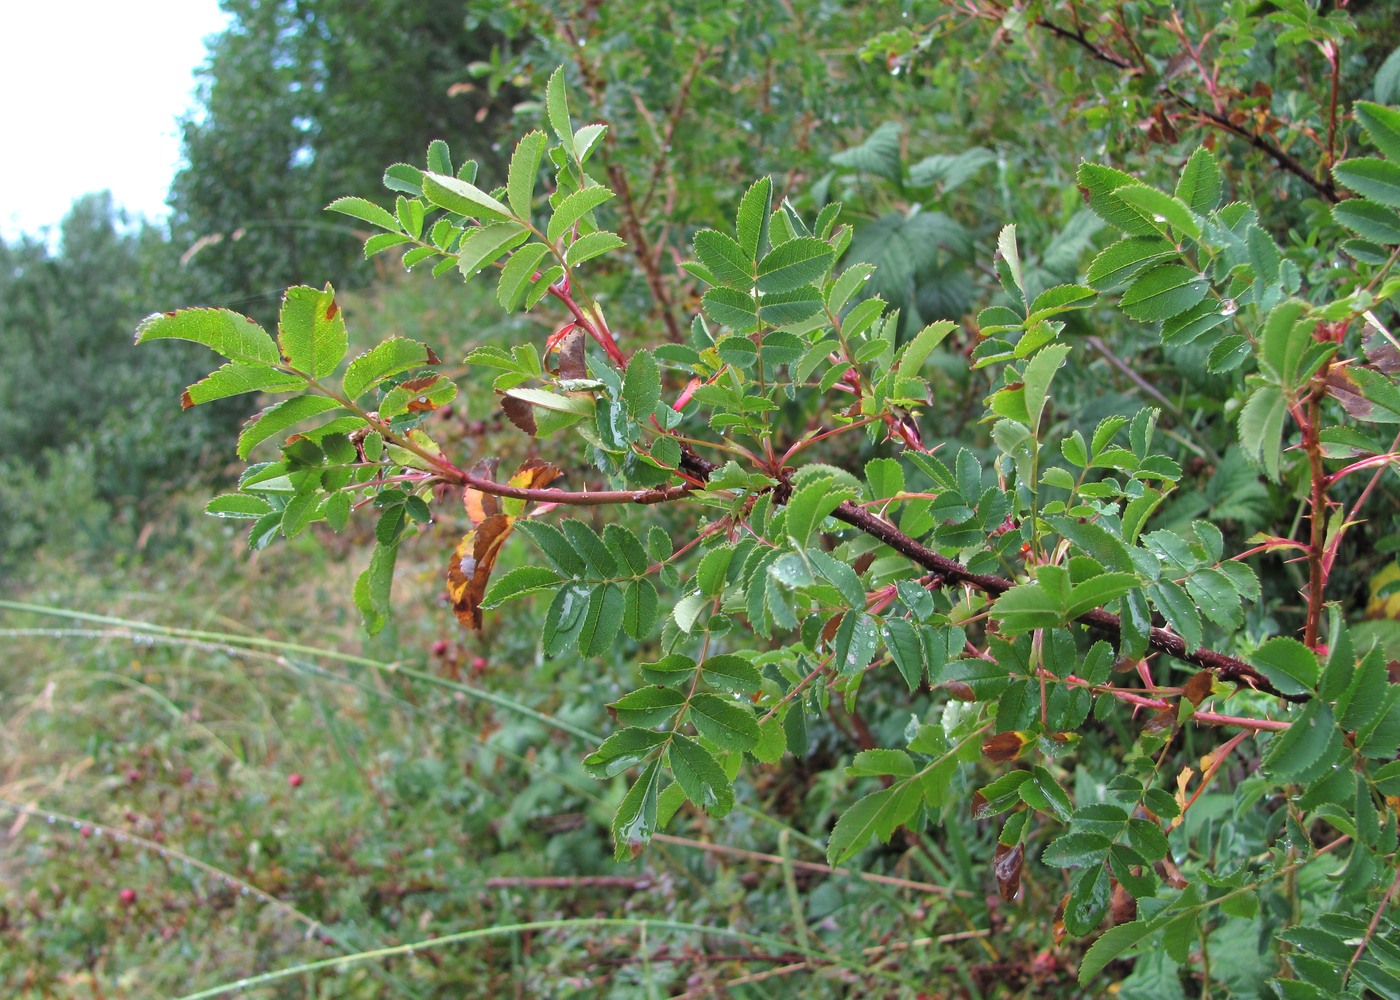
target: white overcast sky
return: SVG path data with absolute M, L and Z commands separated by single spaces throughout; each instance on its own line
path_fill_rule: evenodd
M 178 118 L 193 106 L 194 72 L 205 60 L 205 39 L 221 30 L 227 21 L 214 0 L 0 0 L 0 209 L 0 236 L 7 239 L 57 225 L 76 196 L 106 189 L 131 212 L 153 218 L 165 215 L 165 198 L 179 159 Z

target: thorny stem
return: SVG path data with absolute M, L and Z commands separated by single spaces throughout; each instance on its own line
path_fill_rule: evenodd
M 1395 877 L 1379 903 L 1366 931 L 1352 956 L 1348 962 L 1342 976 L 1342 985 L 1345 986 L 1353 970 L 1356 963 L 1369 945 L 1374 936 L 1386 909 L 1400 891 L 1400 869 L 1397 869 Z
M 1097 685 L 1073 675 L 1063 678 L 1066 685 L 1084 687 L 1096 694 L 1106 694 L 1127 704 L 1156 711 L 1170 711 L 1174 706 L 1165 699 L 1109 685 Z M 1257 719 L 1198 710 L 1192 713 L 1190 720 L 1209 725 L 1238 728 L 1253 731 L 1281 732 L 1290 728 L 1291 722 L 1284 720 Z M 1044 680 L 1050 673 L 1043 668 L 1038 672 Z
M 611 361 L 621 369 L 625 369 L 627 360 L 618 347 L 611 333 L 601 323 L 595 322 L 595 318 L 586 314 L 573 298 L 569 288 L 557 282 L 549 287 L 548 292 L 566 307 L 579 325 L 604 349 Z
M 1328 366 L 1325 362 L 1313 382 L 1313 389 L 1303 406 L 1292 407 L 1294 419 L 1301 425 L 1302 443 L 1308 457 L 1310 474 L 1309 523 L 1310 535 L 1307 553 L 1309 576 L 1304 643 L 1310 649 L 1317 649 L 1327 574 L 1325 555 L 1327 525 L 1326 490 L 1328 479 L 1317 429 L 1321 414 L 1320 401 L 1324 391 Z
M 968 585 L 995 598 L 1014 587 L 1013 581 L 993 575 L 973 573 L 960 563 L 941 555 L 906 535 L 889 523 L 849 501 L 844 501 L 830 515 L 857 528 L 934 573 L 937 579 L 929 585 Z M 1180 636 L 1161 628 L 1151 628 L 1148 637 L 1149 647 L 1179 660 L 1212 670 L 1223 679 L 1290 701 L 1299 702 L 1307 700 L 1305 695 L 1285 695 L 1253 667 L 1241 660 L 1209 649 L 1189 650 Z M 1119 637 L 1123 633 L 1120 617 L 1099 609 L 1080 616 L 1075 621 Z M 719 467 L 693 454 L 682 455 L 681 465 L 698 478 L 705 479 Z
M 1353 506 L 1348 520 L 1356 520 L 1360 509 L 1378 484 L 1389 463 L 1389 461 L 1378 469 L 1362 492 Z M 1393 459 L 1396 452 L 1400 447 L 1400 434 L 1397 434 L 1388 451 L 1387 457 Z M 1340 478 L 1340 472 L 1332 478 Z
M 1210 753 L 1205 760 L 1210 761 L 1206 766 L 1196 790 L 1182 806 L 1178 822 L 1208 787 L 1227 757 L 1246 739 L 1252 734 L 1248 732 L 1240 732 L 1220 747 Z

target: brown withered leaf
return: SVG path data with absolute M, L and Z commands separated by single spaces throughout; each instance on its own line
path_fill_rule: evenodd
M 477 526 L 490 517 L 500 512 L 499 505 L 496 497 L 468 487 L 463 493 L 463 502 L 467 518 L 473 526 Z M 470 471 L 476 478 L 494 481 L 499 461 L 497 456 L 477 461 Z
M 501 408 L 511 423 L 533 438 L 538 434 L 532 406 L 520 398 L 507 395 L 501 395 Z
M 1363 348 L 1371 365 L 1384 374 L 1393 375 L 1400 371 L 1400 345 L 1388 332 L 1377 326 L 1367 323 L 1363 337 Z
M 419 393 L 431 387 L 443 379 L 438 373 L 402 382 L 399 387 L 411 394 Z M 416 396 L 407 403 L 408 412 L 414 413 L 434 410 L 438 408 L 438 404 L 430 402 L 423 397 Z
M 1178 890 L 1186 888 L 1189 883 L 1182 873 L 1169 853 L 1159 861 L 1154 866 L 1165 882 L 1171 887 Z
M 834 641 L 842 619 L 842 615 L 836 614 L 831 617 L 824 625 L 821 634 L 821 638 L 824 644 L 830 646 Z
M 1350 416 L 1360 419 L 1368 418 L 1374 409 L 1373 405 L 1362 393 L 1360 388 L 1350 374 L 1346 367 L 1339 365 L 1332 365 L 1327 371 L 1325 379 L 1329 394 L 1339 402 Z
M 963 702 L 974 702 L 978 700 L 975 692 L 970 685 L 962 681 L 948 681 L 941 686 L 947 691 L 950 697 Z
M 447 578 L 447 586 L 455 614 L 463 625 L 479 631 L 482 625 L 480 606 L 491 573 L 502 546 L 512 531 L 516 518 L 508 515 L 495 514 L 464 535 L 450 560 Z
M 508 484 L 516 487 L 530 489 L 542 489 L 558 478 L 563 474 L 561 470 L 549 463 L 537 458 L 530 458 L 525 461 L 509 479 Z
M 994 735 L 982 743 L 982 753 L 988 760 L 999 763 L 1014 760 L 1020 755 L 1026 745 L 1027 740 L 1023 734 L 1016 732 L 1007 732 Z
M 1019 894 L 1021 885 L 1021 877 L 1024 858 L 1024 848 L 1020 842 L 1010 846 L 998 844 L 995 850 L 993 868 L 1000 895 L 1004 901 L 1013 902 Z
M 558 376 L 562 379 L 582 379 L 587 377 L 587 371 L 585 355 L 585 334 L 579 326 L 575 326 L 562 338 L 556 348 L 558 360 Z
M 1153 712 L 1144 723 L 1143 729 L 1146 733 L 1155 734 L 1175 730 L 1177 723 L 1176 715 L 1170 710 L 1164 709 Z
M 1059 901 L 1054 914 L 1052 924 L 1052 932 L 1056 946 L 1062 944 L 1068 933 L 1064 923 L 1064 913 L 1071 896 L 1067 892 Z
M 1184 688 L 1183 695 L 1194 707 L 1199 707 L 1203 702 L 1213 691 L 1214 676 L 1210 671 L 1202 670 L 1195 674 L 1187 683 Z
M 1109 920 L 1110 926 L 1117 926 L 1121 924 L 1128 923 L 1136 919 L 1137 907 L 1136 900 L 1117 880 L 1113 880 L 1109 912 Z

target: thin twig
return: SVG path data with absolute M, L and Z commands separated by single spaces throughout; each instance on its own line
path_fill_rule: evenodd
M 1242 139 L 1274 161 L 1278 166 L 1301 179 L 1328 202 L 1336 203 L 1342 200 L 1331 180 L 1320 180 L 1298 160 L 1264 136 L 1254 133 L 1231 121 L 1225 115 L 1201 107 L 1185 95 L 1169 86 L 1163 86 L 1162 92 L 1191 114 L 1218 128 Z M 1119 69 L 1136 73 L 1144 72 L 1143 68 L 1095 44 L 1081 31 L 1071 30 L 1042 17 L 1034 23 L 1055 35 L 1079 45 L 1096 59 Z
M 1342 984 L 1345 986 L 1355 966 L 1373 938 L 1385 911 L 1400 889 L 1400 868 L 1397 868 L 1395 877 L 1380 902 L 1360 943 L 1348 963 L 1342 977 Z
M 900 531 L 893 525 L 850 501 L 844 501 L 833 511 L 831 516 L 855 527 L 937 575 L 940 584 L 968 585 L 993 597 L 1000 596 L 1015 586 L 1013 581 L 989 574 L 972 573 L 961 563 L 943 556 Z M 1243 660 L 1204 648 L 1191 651 L 1181 637 L 1165 629 L 1153 627 L 1147 637 L 1149 647 L 1181 661 L 1212 670 L 1223 679 L 1293 702 L 1308 701 L 1307 695 L 1287 695 L 1281 692 L 1263 675 Z M 1120 616 L 1098 609 L 1076 617 L 1078 623 L 1121 637 L 1122 625 Z M 707 478 L 718 466 L 692 453 L 682 455 L 681 464 L 698 478 Z
M 651 840 L 713 853 L 781 866 L 789 865 L 794 868 L 826 874 L 854 878 L 863 881 L 935 895 L 965 898 L 975 898 L 976 894 L 968 891 L 908 879 L 854 871 L 850 869 L 812 862 L 784 858 L 778 855 L 752 851 L 719 844 L 709 843 L 662 833 L 654 833 Z

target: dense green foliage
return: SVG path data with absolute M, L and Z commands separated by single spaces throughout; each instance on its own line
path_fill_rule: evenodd
M 442 996 L 485 981 L 581 995 L 778 994 L 965 995 L 1400 996 L 1395 905 L 1400 759 L 1400 638 L 1385 581 L 1395 574 L 1400 275 L 1400 58 L 1364 44 L 1395 12 L 1312 4 L 973 2 L 893 10 L 857 5 L 528 7 L 477 14 L 512 40 L 477 67 L 483 87 L 532 82 L 504 154 L 453 139 L 383 173 L 389 197 L 341 188 L 330 209 L 370 235 L 365 254 L 416 272 L 370 301 L 303 284 L 287 290 L 273 333 L 224 308 L 155 313 L 137 340 L 190 340 L 227 360 L 185 393 L 191 412 L 248 392 L 270 397 L 236 440 L 247 471 L 207 507 L 261 551 L 280 538 L 308 563 L 278 562 L 263 598 L 295 635 L 347 624 L 320 546 L 370 548 L 351 590 L 373 652 L 364 660 L 272 642 L 285 678 L 252 667 L 263 641 L 151 628 L 144 633 L 218 652 L 238 695 L 198 695 L 199 667 L 170 686 L 169 703 L 219 712 L 207 740 L 196 717 L 172 743 L 106 733 L 91 753 L 108 768 L 149 753 L 163 774 L 223 758 L 227 801 L 183 791 L 132 812 L 142 824 L 217 807 L 234 823 L 185 847 L 313 933 L 359 977 L 333 983 L 288 931 L 241 932 L 236 967 L 353 996 L 390 989 Z M 280 784 L 293 753 L 337 784 L 300 817 Z M 119 956 L 88 916 L 88 932 L 50 946 Z M 445 575 L 448 601 L 468 632 L 424 647 L 451 616 L 434 599 Z M 69 734 L 37 712 L 31 730 L 61 760 Z M 320 704 L 307 695 L 313 676 L 360 685 Z M 255 748 L 227 745 L 241 712 L 258 720 Z M 166 879 L 160 909 L 180 909 L 199 890 Z M 724 850 L 759 868 L 748 874 L 697 853 Z M 272 737 L 258 699 L 288 706 Z M 127 900 L 96 905 L 157 928 Z M 518 891 L 562 894 L 521 911 Z M 357 817 L 358 838 L 335 829 L 337 812 Z

